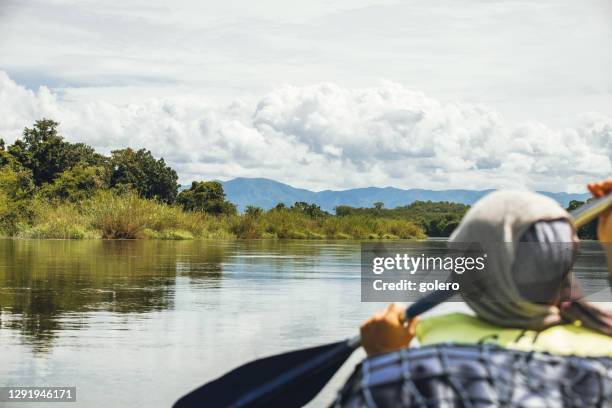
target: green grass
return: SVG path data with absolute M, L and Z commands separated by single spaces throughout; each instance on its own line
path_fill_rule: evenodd
M 194 239 L 193 234 L 188 231 L 181 230 L 167 229 L 160 231 L 156 231 L 149 229 L 145 229 L 142 236 L 148 239 L 169 240 L 189 240 Z
M 425 238 L 422 229 L 412 222 L 405 220 L 393 220 L 368 216 L 354 215 L 341 217 L 329 216 L 313 218 L 303 213 L 288 209 L 272 210 L 255 217 L 242 215 L 234 217 L 231 221 L 230 231 L 238 238 L 316 239 L 384 239 L 388 238 L 401 239 L 420 239 Z
M 94 231 L 85 229 L 78 225 L 75 225 L 65 222 L 65 220 L 57 220 L 24 229 L 20 235 L 22 238 L 43 239 L 91 239 L 100 237 L 98 233 Z
M 289 209 L 272 210 L 254 215 L 213 216 L 202 212 L 187 212 L 178 207 L 140 198 L 134 193 L 118 194 L 109 190 L 99 192 L 92 198 L 76 203 L 53 201 L 35 198 L 28 203 L 29 215 L 8 231 L 4 231 L 4 235 L 26 238 L 57 239 L 145 239 L 180 240 L 201 238 L 218 239 L 418 239 L 426 238 L 422 229 L 411 221 L 380 218 L 371 215 L 325 216 L 313 218 L 302 212 Z M 0 200 L 0 206 L 9 205 L 6 201 Z M 15 211 L 12 207 L 5 211 Z M 4 210 L 0 207 L 0 216 Z

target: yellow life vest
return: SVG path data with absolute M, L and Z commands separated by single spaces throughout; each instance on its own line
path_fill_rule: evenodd
M 453 313 L 421 320 L 417 326 L 416 335 L 419 342 L 422 346 L 444 343 L 473 344 L 492 343 L 509 349 L 545 352 L 561 355 L 573 355 L 585 357 L 600 357 L 605 356 L 612 357 L 612 337 L 594 331 L 576 324 L 556 325 L 540 332 L 529 330 L 500 327 L 488 323 L 476 317 L 461 313 Z

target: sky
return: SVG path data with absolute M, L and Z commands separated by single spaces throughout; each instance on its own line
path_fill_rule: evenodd
M 128 146 L 148 148 L 176 169 L 183 184 L 197 179 L 229 179 L 235 177 L 265 177 L 313 190 L 377 186 L 408 188 L 524 188 L 552 191 L 583 192 L 585 182 L 612 175 L 612 4 L 607 0 L 543 0 L 536 2 L 512 0 L 453 0 L 389 1 L 359 0 L 261 1 L 133 0 L 112 1 L 66 0 L 0 0 L 0 135 L 10 143 L 38 118 L 49 117 L 61 122 L 60 132 L 69 140 L 88 143 L 105 153 Z

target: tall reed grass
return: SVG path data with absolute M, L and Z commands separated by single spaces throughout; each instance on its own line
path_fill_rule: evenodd
M 29 222 L 22 222 L 12 233 L 4 234 L 26 238 L 86 239 L 91 238 L 118 239 L 183 239 L 206 238 L 235 239 L 397 239 L 420 239 L 425 237 L 423 230 L 411 221 L 379 218 L 370 215 L 326 216 L 313 218 L 302 212 L 289 209 L 273 210 L 251 214 L 214 216 L 201 212 L 187 212 L 178 207 L 140 198 L 134 193 L 119 194 L 109 190 L 98 193 L 90 199 L 77 203 L 47 201 L 41 198 L 34 198 L 29 206 L 32 214 Z
M 245 215 L 234 217 L 231 226 L 231 232 L 239 238 L 268 238 L 291 239 L 422 239 L 426 237 L 421 228 L 412 222 L 404 220 L 395 220 L 365 216 L 346 216 L 342 217 L 328 216 L 313 218 L 303 213 L 289 209 L 281 209 L 268 211 L 257 216 L 251 216 Z

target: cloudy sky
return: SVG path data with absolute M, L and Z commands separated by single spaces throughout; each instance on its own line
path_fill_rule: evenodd
M 0 0 L 0 135 L 10 142 L 38 117 L 51 117 L 61 122 L 61 131 L 68 140 L 86 142 L 105 152 L 124 146 L 146 147 L 176 168 L 183 183 L 196 179 L 247 177 L 266 177 L 312 189 L 382 186 L 440 188 L 489 188 L 522 187 L 555 191 L 584 191 L 584 182 L 612 174 L 612 3 L 607 0 L 434 0 L 383 1 L 365 0 L 253 1 L 149 0 L 95 1 L 83 0 Z

